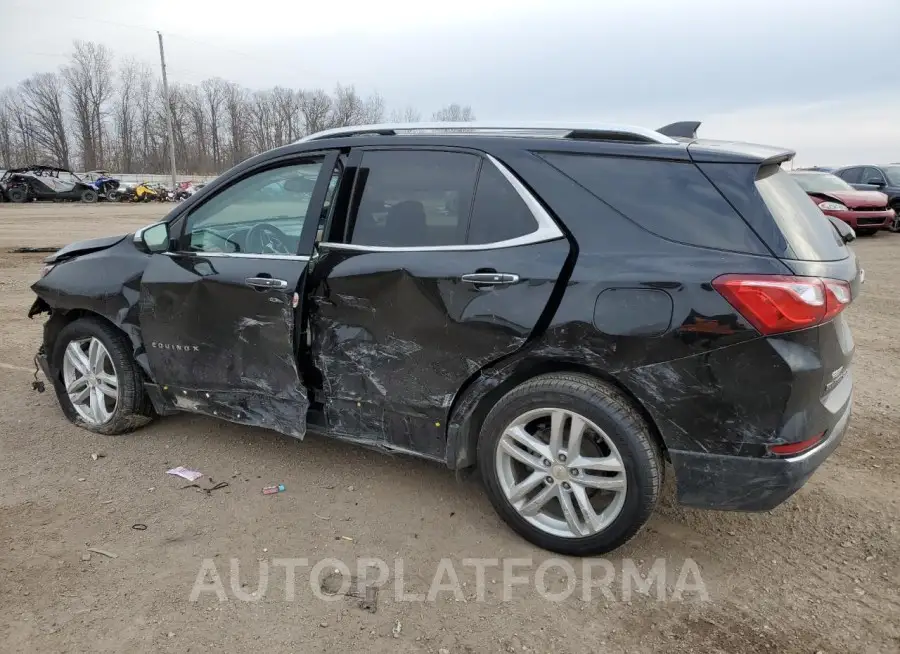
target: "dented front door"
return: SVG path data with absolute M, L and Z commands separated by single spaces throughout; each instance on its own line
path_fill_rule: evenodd
M 335 162 L 335 154 L 323 154 L 290 160 L 243 176 L 176 221 L 181 227 L 171 252 L 154 255 L 141 281 L 140 323 L 150 369 L 164 396 L 175 408 L 216 416 L 239 423 L 265 427 L 300 438 L 306 432 L 307 392 L 299 376 L 295 343 L 302 290 L 324 196 Z

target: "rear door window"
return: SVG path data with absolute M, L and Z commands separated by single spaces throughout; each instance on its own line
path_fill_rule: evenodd
M 755 184 L 760 195 L 794 253 L 794 258 L 800 260 L 824 261 L 839 260 L 848 257 L 847 249 L 837 233 L 824 214 L 792 177 L 777 164 L 760 167 Z
M 469 214 L 480 163 L 479 157 L 463 153 L 414 150 L 364 151 L 356 184 L 362 185 L 360 198 L 353 215 L 350 243 L 356 245 L 386 247 L 426 247 L 460 245 L 465 243 Z
M 485 162 L 480 173 L 469 227 L 467 244 L 478 245 L 496 243 L 524 236 L 537 230 L 539 226 L 533 214 L 524 201 L 496 167 L 489 162 Z
M 855 167 L 839 171 L 836 174 L 847 182 L 852 184 L 860 182 L 861 173 L 863 169 L 859 167 Z

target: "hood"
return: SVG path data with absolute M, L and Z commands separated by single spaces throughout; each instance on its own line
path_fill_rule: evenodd
M 842 203 L 849 208 L 869 208 L 867 207 L 880 208 L 887 207 L 888 203 L 888 197 L 883 193 L 876 191 L 846 190 L 840 191 L 816 192 L 811 194 L 828 199 L 833 199 Z
M 128 235 L 117 235 L 119 236 L 104 237 L 80 241 L 67 245 L 45 259 L 45 263 L 54 263 L 69 258 L 109 248 L 123 240 Z

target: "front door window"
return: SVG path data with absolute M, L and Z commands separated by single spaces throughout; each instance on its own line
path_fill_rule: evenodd
M 181 249 L 193 252 L 212 253 L 236 253 L 256 255 L 297 255 L 300 238 L 312 195 L 324 158 L 318 157 L 290 165 L 265 170 L 243 179 L 219 193 L 188 215 Z

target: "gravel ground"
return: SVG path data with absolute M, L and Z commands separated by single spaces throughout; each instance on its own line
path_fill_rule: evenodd
M 32 357 L 40 341 L 41 323 L 25 318 L 41 255 L 7 253 L 16 246 L 59 246 L 76 239 L 132 230 L 166 213 L 167 205 L 0 205 L 0 360 L 0 637 L 3 651 L 185 651 L 544 652 L 900 652 L 900 505 L 899 402 L 891 396 L 900 381 L 900 303 L 892 273 L 900 252 L 900 236 L 886 233 L 856 242 L 867 273 L 863 294 L 848 311 L 857 343 L 855 414 L 844 443 L 793 499 L 765 515 L 704 512 L 677 507 L 670 482 L 655 517 L 637 538 L 605 560 L 615 575 L 606 597 L 596 588 L 585 601 L 582 560 L 564 559 L 576 569 L 576 591 L 564 599 L 567 574 L 557 565 L 542 575 L 537 568 L 553 557 L 516 537 L 496 518 L 475 477 L 460 479 L 439 466 L 402 457 L 391 457 L 311 435 L 301 442 L 276 434 L 187 415 L 164 419 L 128 436 L 102 437 L 73 427 L 64 419 L 52 394 L 31 391 Z M 330 557 L 346 563 L 354 575 L 361 556 L 385 560 L 389 581 L 381 588 L 375 612 L 363 609 L 356 597 L 323 595 L 314 571 L 331 570 Z M 628 581 L 632 565 L 647 578 L 656 559 L 662 559 L 669 586 L 654 585 L 647 594 Z M 226 481 L 228 486 L 207 494 L 164 472 L 177 464 L 202 470 L 201 486 Z M 195 602 L 190 597 L 204 561 L 219 574 L 225 601 L 217 599 L 211 577 Z M 502 562 L 515 558 L 524 583 L 505 591 Z M 438 572 L 448 589 L 425 601 L 409 601 L 397 592 L 427 594 Z M 309 567 L 296 567 L 294 598 L 280 558 L 307 558 Z M 673 592 L 678 575 L 688 573 L 705 591 Z M 466 558 L 498 559 L 486 568 L 483 585 Z M 282 482 L 287 491 L 267 497 L 261 487 Z M 261 565 L 268 566 L 268 587 L 257 586 Z M 461 592 L 454 594 L 449 572 L 456 572 Z M 553 602 L 539 589 L 560 593 Z M 89 546 L 117 555 L 88 552 Z

